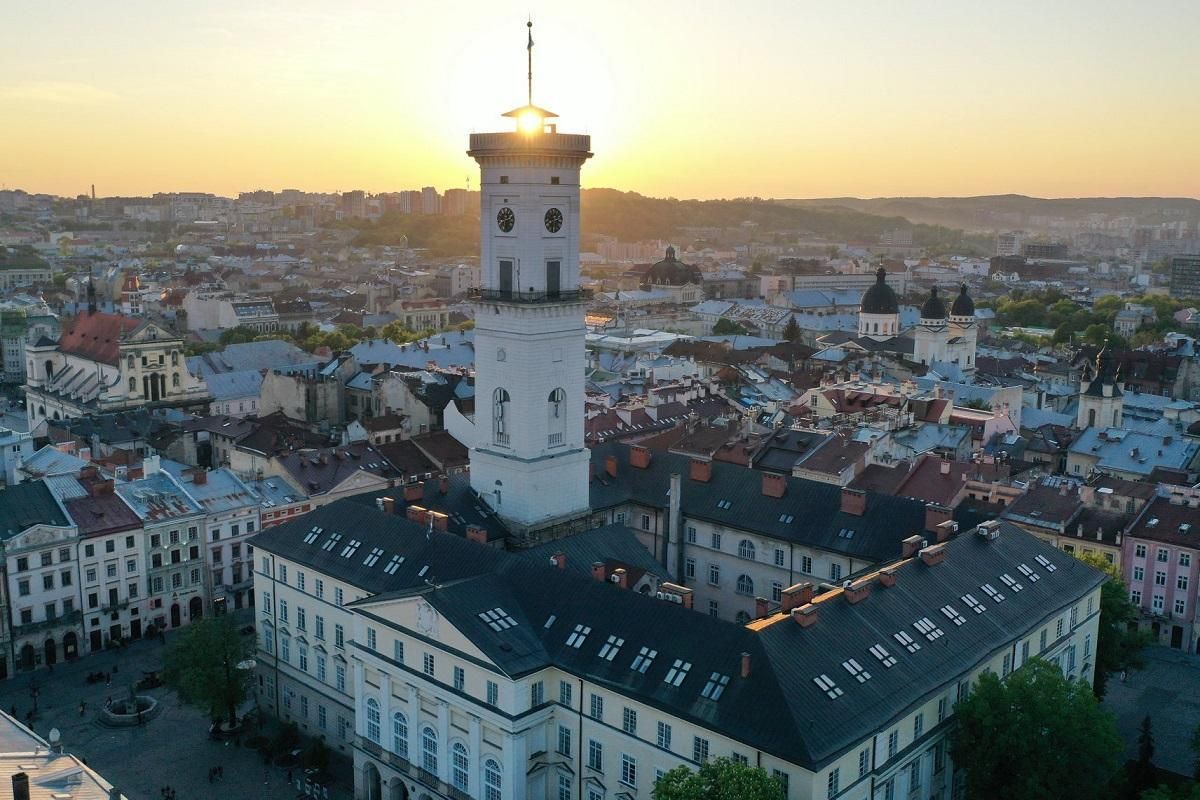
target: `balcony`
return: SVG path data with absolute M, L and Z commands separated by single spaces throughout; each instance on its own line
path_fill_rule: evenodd
M 13 636 L 22 636 L 45 630 L 50 630 L 59 627 L 79 624 L 82 619 L 82 611 L 75 611 L 50 619 L 36 622 L 13 626 Z
M 472 800 L 469 794 L 442 781 L 435 775 L 430 773 L 402 757 L 365 738 L 360 736 L 357 741 L 360 748 L 378 760 L 388 765 L 409 778 L 417 781 L 439 794 L 452 800 Z
M 524 304 L 535 304 L 569 302 L 584 302 L 592 298 L 592 291 L 585 289 L 567 289 L 556 291 L 522 291 L 487 289 L 471 289 L 468 294 L 469 298 L 476 301 Z

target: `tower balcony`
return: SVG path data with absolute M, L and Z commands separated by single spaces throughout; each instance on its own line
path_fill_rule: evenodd
M 592 295 L 591 289 L 569 289 L 553 291 L 541 290 L 520 291 L 514 290 L 488 289 L 471 289 L 468 293 L 469 299 L 478 301 L 523 304 L 544 304 L 585 302 L 591 299 Z

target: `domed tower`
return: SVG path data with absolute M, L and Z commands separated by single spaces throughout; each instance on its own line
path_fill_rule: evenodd
M 951 307 L 949 319 L 949 328 L 948 337 L 962 339 L 960 346 L 962 354 L 959 358 L 960 365 L 968 371 L 974 370 L 975 366 L 977 343 L 977 324 L 974 304 L 968 293 L 967 283 L 962 283 L 958 294 Z
M 930 364 L 936 361 L 949 361 L 946 346 L 948 338 L 947 315 L 945 306 L 938 294 L 938 288 L 934 286 L 922 307 L 920 322 L 913 332 L 914 342 L 914 361 L 921 364 Z
M 1123 423 L 1123 383 L 1120 378 L 1115 359 L 1110 351 L 1107 340 L 1097 355 L 1094 365 L 1081 381 L 1077 418 L 1077 427 L 1081 429 L 1089 427 L 1121 427 Z
M 590 136 L 558 132 L 553 113 L 530 103 L 503 115 L 516 120 L 515 130 L 471 134 L 469 154 L 481 167 L 481 284 L 473 294 L 475 309 L 475 413 L 470 438 L 470 485 L 483 501 L 516 531 L 528 531 L 576 517 L 589 511 L 589 455 L 584 443 L 585 349 L 584 307 L 588 296 L 580 287 L 580 171 L 591 155 Z
M 860 336 L 865 336 L 881 341 L 889 339 L 900 333 L 900 319 L 898 298 L 894 290 L 886 284 L 886 271 L 881 267 L 876 273 L 876 281 L 863 295 L 860 307 L 858 332 Z

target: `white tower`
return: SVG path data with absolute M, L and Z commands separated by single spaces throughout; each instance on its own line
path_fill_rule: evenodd
M 913 360 L 917 363 L 927 365 L 937 361 L 948 361 L 946 352 L 947 336 L 947 316 L 945 306 L 938 294 L 938 288 L 934 286 L 922 307 L 919 323 L 913 332 L 914 344 Z
M 579 243 L 580 169 L 590 155 L 590 136 L 558 133 L 551 119 L 558 116 L 531 103 L 503 115 L 516 119 L 516 131 L 472 134 L 468 153 L 481 167 L 481 284 L 475 295 L 475 409 L 471 461 L 471 486 L 515 531 L 528 531 L 585 514 L 589 508 L 589 455 L 584 443 L 585 297 L 579 286 Z

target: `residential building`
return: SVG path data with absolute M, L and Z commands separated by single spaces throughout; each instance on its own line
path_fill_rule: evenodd
M 1170 296 L 1182 299 L 1200 297 L 1200 255 L 1176 255 L 1171 257 L 1170 278 Z
M 127 796 L 88 766 L 83 759 L 64 750 L 57 742 L 47 741 L 5 711 L 0 709 L 0 786 L 4 786 L 9 797 L 23 797 L 39 800 L 69 794 L 63 789 L 69 789 L 70 800 L 130 800 Z
M 8 487 L 20 482 L 23 478 L 22 466 L 34 455 L 33 438 L 27 431 L 18 431 L 7 428 L 0 427 L 0 478 Z
M 1200 629 L 1197 625 L 1197 588 L 1200 580 L 1200 489 L 1165 485 L 1159 487 L 1156 496 L 1145 505 L 1127 531 L 1122 544 L 1122 571 L 1132 602 L 1142 610 L 1141 628 L 1153 634 L 1156 642 L 1190 653 L 1200 653 Z

